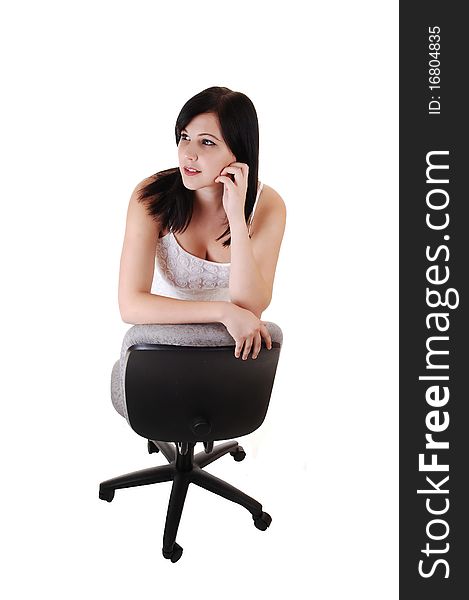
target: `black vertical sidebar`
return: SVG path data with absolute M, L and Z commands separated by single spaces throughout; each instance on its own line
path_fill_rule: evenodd
M 454 600 L 469 596 L 469 396 L 466 381 L 469 370 L 468 334 L 469 218 L 466 177 L 468 158 L 467 86 L 469 26 L 456 2 L 429 2 L 422 3 L 400 2 L 400 309 L 400 597 L 405 600 L 417 598 Z

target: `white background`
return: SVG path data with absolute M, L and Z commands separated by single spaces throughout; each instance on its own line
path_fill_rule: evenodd
M 382 600 L 397 598 L 397 458 L 397 116 L 397 2 L 215 2 L 83 1 L 77 2 L 13 2 L 1 4 L 0 35 L 2 61 L 1 134 L 2 409 L 1 428 L 2 477 L 1 542 L 7 553 L 1 584 L 9 600 L 31 597 L 53 599 L 191 597 L 250 598 L 288 595 L 295 598 Z M 111 505 L 98 499 L 98 482 L 126 472 L 162 463 L 161 455 L 146 455 L 146 444 L 112 408 L 109 390 L 110 372 L 128 326 L 121 321 L 117 301 L 118 269 L 129 197 L 136 184 L 151 173 L 177 165 L 173 123 L 186 99 L 214 84 L 245 92 L 257 107 L 261 136 L 260 179 L 276 189 L 287 204 L 287 225 L 272 302 L 262 319 L 276 321 L 284 330 L 284 344 L 267 420 L 257 432 L 241 440 L 249 456 L 240 464 L 226 456 L 208 469 L 260 500 L 274 519 L 266 533 L 255 529 L 248 511 L 191 485 L 177 538 L 185 553 L 176 565 L 162 558 L 161 545 L 170 484 L 119 491 Z

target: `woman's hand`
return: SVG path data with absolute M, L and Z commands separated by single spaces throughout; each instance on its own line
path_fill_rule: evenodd
M 253 359 L 257 358 L 261 348 L 262 337 L 268 349 L 272 349 L 272 344 L 271 337 L 264 323 L 259 319 L 250 311 L 231 303 L 227 303 L 226 310 L 221 322 L 225 325 L 229 333 L 234 339 L 236 343 L 235 350 L 235 357 L 239 358 L 242 352 L 242 359 L 246 360 L 251 350 Z
M 222 170 L 219 176 L 215 180 L 216 183 L 223 183 L 224 189 L 222 201 L 225 212 L 229 221 L 233 218 L 242 218 L 244 221 L 244 209 L 246 197 L 248 181 L 248 174 L 249 168 L 247 164 L 239 162 L 233 162 Z M 229 175 L 233 175 L 232 179 Z

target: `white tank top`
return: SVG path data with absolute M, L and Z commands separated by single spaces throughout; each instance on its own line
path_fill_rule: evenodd
M 184 300 L 207 301 L 230 301 L 229 287 L 230 263 L 220 263 L 196 257 L 183 249 L 177 241 L 172 231 L 157 240 L 154 275 L 152 284 L 151 293 Z M 256 207 L 263 185 L 259 181 L 257 194 L 251 215 L 248 221 L 248 232 L 250 233 Z

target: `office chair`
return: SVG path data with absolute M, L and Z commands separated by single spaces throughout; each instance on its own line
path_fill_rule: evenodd
M 261 425 L 267 412 L 283 338 L 281 329 L 275 324 L 266 322 L 272 341 L 272 349 L 268 350 L 263 346 L 257 358 L 244 360 L 234 358 L 234 340 L 221 323 L 170 325 L 136 325 L 130 328 L 124 337 L 120 359 L 114 365 L 111 378 L 111 396 L 115 409 L 122 415 L 137 434 L 147 439 L 149 453 L 161 452 L 169 464 L 145 469 L 110 479 L 100 484 L 99 497 L 111 503 L 116 489 L 173 481 L 167 513 L 162 548 L 163 556 L 174 563 L 181 557 L 183 549 L 175 541 L 188 487 L 192 483 L 243 506 L 251 513 L 255 527 L 266 531 L 272 520 L 260 503 L 224 481 L 202 469 L 229 452 L 236 462 L 243 460 L 246 454 L 237 441 L 231 441 L 215 446 L 213 442 L 250 434 Z M 197 442 L 203 442 L 204 450 L 194 455 L 194 448 Z

